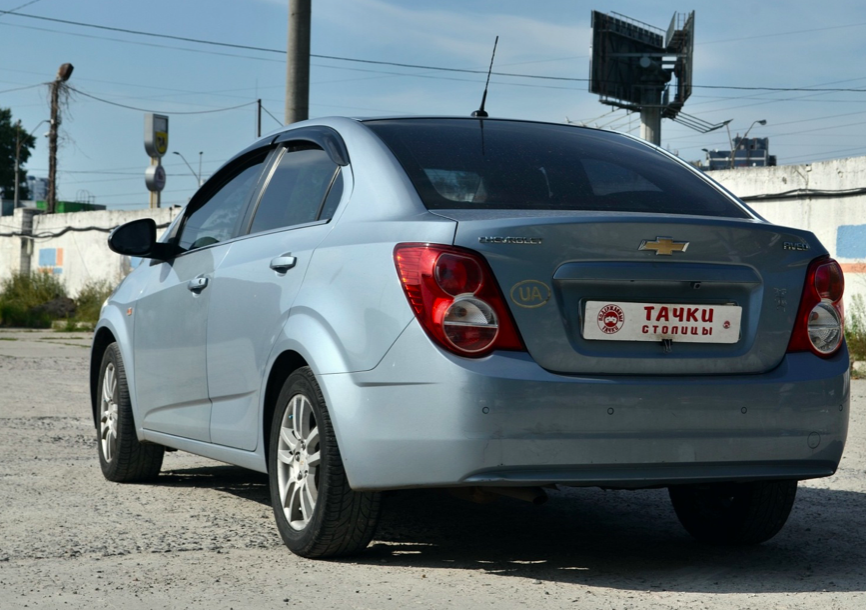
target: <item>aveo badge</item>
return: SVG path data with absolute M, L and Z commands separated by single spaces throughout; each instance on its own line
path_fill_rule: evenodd
M 551 299 L 551 290 L 545 283 L 535 280 L 524 280 L 514 285 L 510 292 L 510 298 L 516 305 L 526 308 L 536 308 L 544 305 Z

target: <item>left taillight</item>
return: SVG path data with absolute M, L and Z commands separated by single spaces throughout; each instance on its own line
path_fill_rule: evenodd
M 844 291 L 844 277 L 840 265 L 834 260 L 828 257 L 822 257 L 811 262 L 807 270 L 805 285 L 787 352 L 810 351 L 821 357 L 828 357 L 836 353 L 841 346 L 844 338 L 844 309 L 842 299 Z
M 481 357 L 496 349 L 511 350 L 526 350 L 487 263 L 478 253 L 460 248 L 435 244 L 403 243 L 394 248 L 394 260 L 400 280 L 409 303 L 422 326 L 430 337 L 441 346 L 461 356 Z

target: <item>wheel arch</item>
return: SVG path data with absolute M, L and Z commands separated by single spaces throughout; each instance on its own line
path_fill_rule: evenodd
M 99 376 L 102 360 L 106 350 L 110 344 L 116 342 L 116 338 L 109 328 L 103 326 L 96 331 L 91 349 L 90 368 L 90 395 L 93 421 L 95 426 L 98 427 L 98 406 L 97 401 Z
M 265 464 L 268 464 L 269 443 L 273 414 L 276 408 L 276 402 L 285 381 L 296 370 L 308 365 L 306 360 L 299 352 L 292 350 L 285 350 L 275 360 L 271 368 L 265 388 L 262 417 L 262 445 L 264 450 Z

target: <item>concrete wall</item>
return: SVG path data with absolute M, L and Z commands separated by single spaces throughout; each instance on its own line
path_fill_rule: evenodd
M 168 224 L 179 212 L 180 208 L 130 210 L 120 211 L 111 210 L 48 215 L 42 214 L 33 215 L 32 211 L 17 209 L 12 217 L 3 217 L 1 233 L 16 232 L 24 235 L 0 236 L 0 281 L 16 272 L 31 270 L 53 273 L 61 277 L 70 296 L 75 296 L 84 285 L 94 281 L 107 281 L 113 284 L 117 283 L 141 260 L 119 255 L 110 251 L 107 245 L 107 238 L 110 230 L 126 222 L 145 217 L 154 218 L 158 226 Z M 26 216 L 32 216 L 32 229 L 28 230 Z
M 0 282 L 4 279 L 21 268 L 22 256 L 22 244 L 26 249 L 28 241 L 11 235 L 21 232 L 24 221 L 23 216 L 25 211 L 18 209 L 11 215 L 0 217 Z

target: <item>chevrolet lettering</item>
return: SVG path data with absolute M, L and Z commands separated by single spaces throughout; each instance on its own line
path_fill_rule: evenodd
M 514 244 L 537 245 L 542 244 L 542 238 L 522 237 L 506 237 L 493 236 L 489 237 L 479 237 L 479 243 L 486 244 Z

